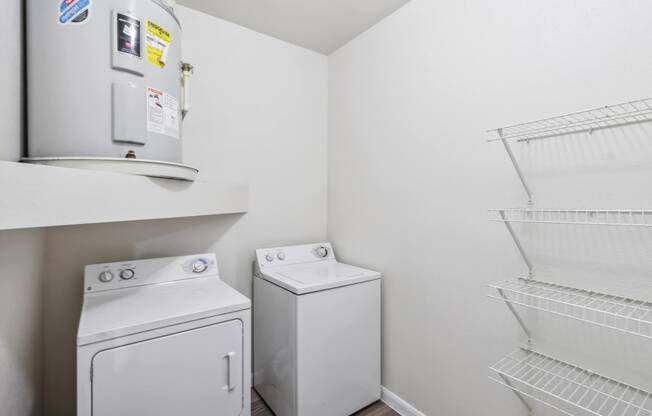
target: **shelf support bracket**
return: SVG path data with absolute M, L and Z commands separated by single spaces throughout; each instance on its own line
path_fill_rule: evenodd
M 508 141 L 508 140 L 504 138 L 502 128 L 497 129 L 497 133 L 512 163 L 523 186 L 528 197 L 528 204 L 531 205 L 533 204 L 533 198 L 531 190 L 519 165 L 517 160 L 512 151 L 511 146 Z
M 503 298 L 506 305 L 515 318 L 526 335 L 528 339 L 528 346 L 531 345 L 531 333 L 527 327 L 525 323 L 518 313 L 514 307 L 509 301 L 505 295 L 503 289 L 497 289 L 499 295 Z
M 532 277 L 534 275 L 533 268 L 532 264 L 523 247 L 511 224 L 507 219 L 504 210 L 500 210 L 499 214 L 502 221 L 505 225 L 517 248 L 527 266 L 528 270 L 528 277 Z
M 502 374 L 499 374 L 505 383 L 517 397 L 522 403 L 524 405 L 528 412 L 528 414 L 532 414 L 532 408 L 522 395 L 517 391 L 514 389 L 511 383 L 507 377 Z

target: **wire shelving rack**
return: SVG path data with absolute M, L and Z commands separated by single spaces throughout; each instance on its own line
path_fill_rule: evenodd
M 488 141 L 500 141 L 501 137 L 507 140 L 526 141 L 548 138 L 559 136 L 593 131 L 597 130 L 647 122 L 652 120 L 652 97 L 638 100 L 621 103 L 552 117 L 490 130 L 489 132 L 500 133 L 500 137 Z
M 528 345 L 505 357 L 489 368 L 494 372 L 489 378 L 511 389 L 531 413 L 530 399 L 540 402 L 570 416 L 652 416 L 652 393 L 548 356 L 532 350 L 532 335 L 526 323 L 521 317 L 517 308 L 531 309 L 652 340 L 652 302 L 624 297 L 535 280 L 533 265 L 513 226 L 514 223 L 583 225 L 620 227 L 652 227 L 652 209 L 582 209 L 534 208 L 532 191 L 511 148 L 511 142 L 523 142 L 580 133 L 591 133 L 596 130 L 652 122 L 652 97 L 639 100 L 602 107 L 490 130 L 497 137 L 488 141 L 501 141 L 513 165 L 528 198 L 528 208 L 490 209 L 489 220 L 504 224 L 528 268 L 528 277 L 504 281 L 489 285 L 498 294 L 489 294 L 490 298 L 503 301 L 527 335 Z
M 652 416 L 652 394 L 642 389 L 604 376 L 583 368 L 558 360 L 528 349 L 520 349 L 503 358 L 491 367 L 493 374 L 490 379 L 511 389 L 521 397 L 528 397 L 549 406 L 566 415 L 573 416 L 583 415 L 606 416 Z M 524 401 L 530 411 L 530 406 Z
M 547 118 L 519 124 L 494 129 L 487 131 L 497 136 L 488 142 L 501 141 L 515 169 L 527 195 L 529 204 L 533 204 L 533 195 L 530 187 L 511 148 L 510 141 L 523 142 L 580 133 L 592 133 L 599 130 L 649 122 L 652 121 L 652 97 L 636 100 Z
M 489 209 L 490 221 L 509 223 L 531 223 L 554 224 L 579 225 L 622 226 L 627 227 L 652 227 L 652 210 L 644 209 L 548 209 L 523 208 L 511 208 L 507 209 Z
M 506 302 L 510 304 L 545 312 L 642 337 L 652 340 L 652 302 L 627 298 L 529 279 L 521 278 L 516 280 L 508 280 L 488 285 L 497 291 L 498 295 L 489 295 L 490 298 Z

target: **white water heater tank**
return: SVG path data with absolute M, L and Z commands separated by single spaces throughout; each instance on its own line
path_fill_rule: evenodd
M 181 27 L 170 0 L 27 0 L 27 59 L 28 155 L 27 162 L 97 169 L 111 169 L 154 176 L 193 179 L 197 171 L 182 164 L 182 125 L 185 89 L 191 67 L 181 62 Z

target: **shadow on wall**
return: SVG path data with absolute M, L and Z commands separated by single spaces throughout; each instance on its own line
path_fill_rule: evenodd
M 42 315 L 41 302 L 43 283 L 41 275 L 42 266 L 41 262 L 45 246 L 45 232 L 41 230 L 13 230 L 0 232 L 0 415 L 40 415 L 42 402 Z
M 648 139 L 652 131 L 652 124 L 644 123 L 584 133 L 561 136 L 516 144 L 519 160 L 534 192 L 535 207 L 542 208 L 623 209 L 647 209 L 652 197 L 648 184 L 652 171 L 649 161 L 652 157 L 652 142 Z M 574 280 L 566 283 L 588 289 L 635 297 L 645 297 L 652 294 L 652 287 L 648 284 L 652 261 L 648 254 L 652 246 L 652 237 L 647 228 L 597 227 L 523 224 L 517 227 L 525 245 L 538 269 L 538 275 L 564 276 L 569 274 Z M 613 276 L 624 276 L 617 280 Z M 568 269 L 564 273 L 559 268 Z
M 47 243 L 46 274 L 44 278 L 45 372 L 45 415 L 75 415 L 76 389 L 76 335 L 83 294 L 83 271 L 85 265 L 131 259 L 155 258 L 217 251 L 216 246 L 243 215 L 236 214 L 217 217 L 206 217 L 64 227 L 54 228 L 48 231 Z
M 591 175 L 605 171 L 612 175 L 621 172 L 634 172 L 649 171 L 649 157 L 652 152 L 652 144 L 649 139 L 652 129 L 652 123 L 645 123 L 622 126 L 595 131 L 591 133 L 584 132 L 534 140 L 516 144 L 523 164 L 527 169 L 531 176 L 543 179 L 557 176 L 572 177 L 584 174 Z

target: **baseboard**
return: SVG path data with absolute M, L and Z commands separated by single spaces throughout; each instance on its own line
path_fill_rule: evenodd
M 397 395 L 386 388 L 382 386 L 381 391 L 381 400 L 388 406 L 394 410 L 402 416 L 427 416 L 423 413 Z

